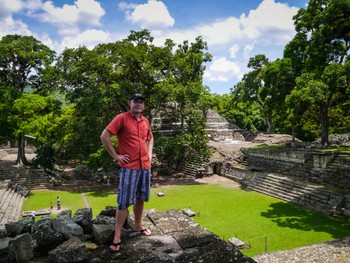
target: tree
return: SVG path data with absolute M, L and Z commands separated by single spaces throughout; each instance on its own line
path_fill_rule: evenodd
M 49 97 L 43 97 L 39 95 L 35 94 L 23 94 L 21 97 L 15 100 L 13 106 L 14 114 L 10 118 L 10 122 L 12 127 L 14 127 L 14 133 L 19 139 L 19 143 L 20 145 L 18 154 L 16 164 L 21 164 L 28 165 L 29 163 L 25 156 L 24 148 L 25 144 L 25 140 L 24 136 L 29 135 L 35 138 L 37 144 L 44 144 L 48 137 L 53 123 L 54 112 L 57 112 L 60 107 L 59 102 L 55 101 Z
M 12 137 L 12 128 L 10 124 L 9 125 L 9 120 L 10 116 L 14 114 L 13 109 L 13 105 L 15 100 L 21 96 L 21 94 L 19 91 L 9 87 L 0 86 L 0 128 L 1 126 L 0 133 L 0 144 L 4 143 L 11 139 Z
M 55 52 L 50 49 L 32 36 L 8 35 L 2 38 L 0 42 L 0 82 L 2 85 L 12 87 L 22 92 L 26 86 L 31 84 L 30 79 L 33 78 L 29 75 L 31 74 L 35 75 L 51 64 L 55 57 Z
M 300 113 L 299 109 L 300 107 L 300 103 L 311 105 L 315 105 L 318 107 L 320 115 L 321 130 L 321 144 L 323 145 L 328 144 L 328 132 L 329 128 L 328 117 L 328 112 L 333 102 L 334 97 L 337 93 L 341 94 L 345 93 L 347 87 L 346 84 L 346 78 L 343 65 L 337 63 L 332 63 L 324 69 L 324 72 L 319 79 L 312 73 L 304 73 L 301 77 L 297 78 L 296 86 L 288 99 L 290 101 L 294 101 L 295 105 L 289 104 L 291 111 Z
M 271 95 L 269 93 L 264 81 L 264 74 L 265 68 L 269 65 L 269 61 L 265 55 L 260 54 L 250 59 L 247 66 L 253 70 L 245 74 L 244 75 L 242 81 L 238 83 L 232 92 L 232 96 L 237 99 L 245 103 L 256 103 L 260 108 L 261 112 L 265 119 L 268 128 L 268 132 L 272 133 L 273 126 L 272 119 Z
M 305 102 L 309 103 L 309 107 L 317 106 L 319 110 L 321 129 L 321 141 L 323 145 L 328 143 L 329 126 L 328 115 L 334 97 L 345 89 L 343 67 L 347 57 L 349 57 L 350 43 L 350 24 L 349 20 L 350 10 L 350 2 L 347 0 L 310 0 L 306 9 L 300 9 L 294 18 L 297 32 L 296 36 L 287 46 L 285 50 L 285 57 L 291 57 L 294 71 L 298 74 L 302 74 L 297 89 L 302 90 L 306 92 L 307 99 L 300 99 Z M 294 92 L 293 96 L 297 96 L 298 92 Z M 311 95 L 316 97 L 311 99 Z M 333 78 L 338 76 L 340 79 Z
M 293 71 L 292 64 L 291 60 L 287 58 L 283 59 L 278 59 L 275 61 L 268 64 L 264 69 L 263 79 L 265 84 L 263 91 L 265 94 L 264 96 L 269 98 L 267 106 L 270 112 L 272 112 L 275 125 L 274 126 L 275 131 L 278 123 L 279 123 L 279 131 L 284 131 L 286 115 L 285 106 L 285 99 L 288 94 L 292 91 L 295 85 L 295 80 L 296 76 Z
M 23 93 L 25 87 L 31 84 L 31 79 L 37 79 L 37 76 L 47 67 L 52 63 L 55 57 L 55 52 L 50 49 L 32 36 L 8 35 L 2 38 L 0 42 L 0 85 L 11 87 Z M 22 163 L 26 164 L 28 163 L 25 157 L 24 148 L 24 133 L 17 133 L 18 139 L 18 155 L 16 164 Z

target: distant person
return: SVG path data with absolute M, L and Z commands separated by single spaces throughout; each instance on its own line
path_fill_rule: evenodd
M 31 213 L 31 216 L 32 222 L 35 222 L 35 218 L 36 214 L 34 211 Z
M 59 196 L 57 196 L 57 210 L 60 210 L 61 208 L 61 201 Z
M 141 114 L 144 108 L 144 97 L 139 94 L 133 94 L 128 103 L 130 111 L 117 115 L 108 125 L 101 134 L 101 141 L 110 155 L 118 164 L 121 167 L 119 173 L 119 182 L 117 198 L 118 205 L 116 210 L 115 231 L 113 242 L 108 249 L 112 253 L 119 252 L 121 247 L 121 234 L 122 228 L 127 218 L 128 211 L 128 207 L 133 205 L 135 221 L 134 232 L 139 232 L 147 236 L 151 235 L 151 231 L 143 227 L 141 222 L 143 212 L 144 202 L 149 200 L 150 195 L 151 173 L 151 163 L 154 140 L 148 120 Z M 116 136 L 118 141 L 118 154 L 113 145 L 111 139 L 112 136 Z
M 52 201 L 51 200 L 50 206 L 50 210 L 53 210 L 54 205 Z

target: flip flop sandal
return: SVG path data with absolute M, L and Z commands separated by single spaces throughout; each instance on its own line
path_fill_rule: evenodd
M 120 252 L 122 242 L 114 243 L 113 241 L 109 247 L 109 252 L 111 253 L 115 253 Z M 116 250 L 118 246 L 120 247 L 118 248 L 120 249 Z M 110 248 L 113 246 L 115 249 Z
M 150 230 L 145 228 L 144 229 L 138 230 L 132 230 L 132 233 L 139 234 L 141 234 L 145 236 L 150 236 L 152 234 Z

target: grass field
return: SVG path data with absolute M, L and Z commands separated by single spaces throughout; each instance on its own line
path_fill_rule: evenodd
M 225 240 L 235 237 L 251 245 L 250 249 L 241 250 L 244 254 L 250 257 L 267 251 L 284 250 L 338 238 L 350 235 L 350 218 L 345 218 L 324 216 L 274 198 L 257 193 L 236 189 L 227 188 L 217 185 L 191 185 L 187 186 L 174 186 L 152 189 L 151 201 L 145 205 L 145 209 L 155 208 L 161 211 L 171 209 L 180 209 L 189 208 L 198 214 L 193 219 Z M 48 208 L 51 199 L 61 196 L 62 207 L 74 211 L 85 206 L 80 193 L 68 192 L 44 192 L 38 191 L 32 193 L 31 197 L 25 200 L 23 210 L 30 210 Z M 116 206 L 116 193 L 109 191 L 86 192 L 85 194 L 93 211 L 93 215 L 97 216 L 101 210 L 108 206 Z M 166 197 L 157 197 L 157 192 L 164 192 Z

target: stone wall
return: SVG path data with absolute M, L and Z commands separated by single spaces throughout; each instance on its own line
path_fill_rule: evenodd
M 262 170 L 268 172 L 275 172 L 296 177 L 305 181 L 326 185 L 346 190 L 350 189 L 350 154 L 347 153 L 319 151 L 310 149 L 301 149 L 271 148 L 267 149 L 243 148 L 240 150 L 245 154 L 247 167 L 256 170 Z

